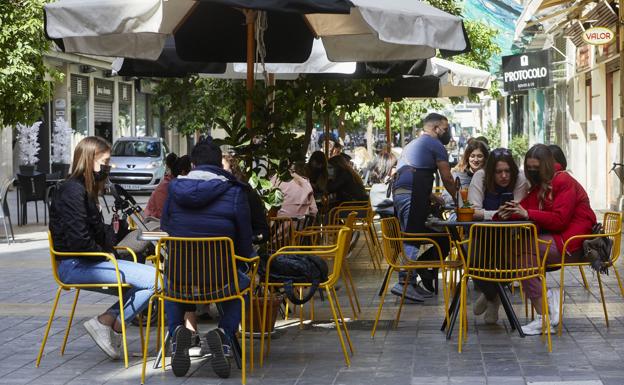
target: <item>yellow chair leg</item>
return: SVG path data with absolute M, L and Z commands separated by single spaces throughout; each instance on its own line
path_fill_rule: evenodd
M 264 295 L 263 306 L 261 316 L 262 316 L 261 321 L 261 333 L 260 356 L 260 365 L 262 368 L 265 354 L 264 346 L 265 342 L 265 333 L 271 333 L 267 331 L 267 326 L 268 326 L 266 322 L 267 318 L 267 312 L 268 298 L 270 295 L 270 288 L 265 286 L 265 290 L 263 290 Z
M 143 318 L 141 314 L 140 313 L 137 317 L 138 319 L 140 338 L 140 343 L 142 347 L 144 343 L 143 324 Z
M 284 320 L 288 320 L 289 310 L 289 301 L 287 300 L 285 300 L 285 305 Z
M 368 230 L 364 230 L 365 240 L 370 256 L 373 267 L 376 271 L 378 268 L 376 261 L 377 262 L 376 252 L 374 246 L 372 242 L 371 236 Z
M 542 319 L 542 324 L 546 329 L 546 333 L 548 345 L 548 352 L 551 353 L 552 351 L 551 329 L 551 325 L 548 306 L 547 297 L 547 293 L 546 280 L 545 276 L 540 278 L 542 285 L 542 301 L 543 313 L 544 317 Z
M 386 281 L 382 294 L 376 316 L 371 335 L 371 338 L 374 338 L 376 331 L 377 326 L 382 310 L 382 309 L 384 302 L 385 296 L 386 296 L 390 281 L 390 277 L 392 277 L 394 270 L 392 267 L 391 270 Z
M 622 297 L 624 297 L 624 288 L 622 284 L 620 275 L 617 268 L 616 268 L 615 264 L 612 264 L 613 269 L 616 275 L 616 276 Z
M 241 370 L 242 384 L 245 385 L 246 383 L 246 343 L 245 330 L 246 332 L 245 323 L 246 325 L 245 318 L 245 302 L 243 298 L 244 297 L 240 297 L 241 307 L 241 324 L 242 328 L 241 345 Z
M 141 373 L 141 384 L 145 383 L 146 366 L 147 358 L 149 343 L 150 329 L 152 310 L 153 296 L 148 303 L 148 313 L 145 333 L 146 333 L 144 342 L 142 346 L 143 348 L 142 368 Z M 161 363 L 164 367 L 164 351 L 162 351 Z M 158 330 L 157 333 L 158 336 Z
M 303 322 L 304 318 L 303 309 L 303 303 L 302 305 L 298 305 L 299 309 L 299 327 L 302 331 L 303 327 Z M 303 297 L 303 287 L 299 287 L 299 288 L 298 292 L 299 296 L 300 301 Z
M 165 334 L 166 325 L 165 323 L 164 300 L 161 298 L 159 298 L 159 316 L 161 328 L 160 329 L 160 337 L 161 349 L 162 353 L 161 356 L 162 358 L 161 363 L 161 367 L 163 373 L 166 369 L 166 354 L 165 356 L 166 349 L 165 345 L 166 341 Z M 171 340 L 175 336 L 170 336 Z
M 605 317 L 606 326 L 609 327 L 609 321 L 608 316 L 604 294 L 603 286 L 602 282 L 601 275 L 599 272 L 597 275 L 599 286 L 602 304 Z
M 314 295 L 310 300 L 310 321 L 313 322 L 314 322 L 314 317 L 315 319 L 314 312 L 315 309 L 314 304 Z
M 394 326 L 394 328 L 397 328 L 402 310 L 407 289 L 408 284 L 409 286 L 411 271 L 408 271 L 405 280 L 403 287 L 402 295 L 401 297 L 400 304 L 395 321 Z
M 582 266 L 579 266 L 579 271 L 582 278 L 583 284 L 585 288 L 585 289 L 589 291 L 590 289 L 588 282 L 585 275 L 584 270 Z
M 333 302 L 332 295 L 330 292 L 329 288 L 326 287 L 326 290 L 332 313 L 336 327 L 336 330 L 338 334 L 342 349 L 346 364 L 349 368 L 350 364 L 350 360 L 346 348 L 340 325 L 338 319 L 335 307 Z
M 67 341 L 70 331 L 73 320 L 73 318 L 80 291 L 81 290 L 77 288 L 76 290 L 76 294 L 73 302 L 72 307 L 68 321 L 61 349 L 60 354 L 63 355 L 65 350 Z
M 462 277 L 460 284 L 460 296 L 459 321 L 458 344 L 458 352 L 461 353 L 462 351 L 462 346 L 464 338 L 464 324 L 465 320 L 464 315 L 466 303 L 465 302 L 464 292 L 466 288 L 466 278 Z
M 37 358 L 36 363 L 36 367 L 39 367 L 42 356 L 48 336 L 51 325 L 52 324 L 62 289 L 59 287 L 56 294 L 51 313 L 49 317 L 48 321 L 40 349 Z
M 333 294 L 335 303 L 337 308 L 344 331 L 352 356 L 354 354 L 354 350 L 348 329 L 343 314 L 336 292 L 334 287 L 331 288 L 331 293 Z
M 348 279 L 345 277 L 344 268 L 343 269 L 342 280 L 344 284 L 347 296 L 348 299 L 352 310 L 354 319 L 357 319 L 357 313 L 354 301 L 353 301 L 351 289 L 350 290 Z
M 250 371 L 253 372 L 254 370 L 254 314 L 253 303 L 254 305 L 253 294 L 254 289 L 252 285 L 249 291 L 249 303 L 250 315 L 249 313 L 250 323 L 249 327 L 250 331 L 249 335 L 250 351 Z M 243 332 L 243 339 L 245 335 Z
M 361 308 L 355 284 L 354 284 L 352 276 L 348 262 L 344 262 L 343 265 L 344 266 L 344 270 L 343 270 L 346 275 L 352 290 L 355 303 L 357 308 L 358 314 L 361 313 Z
M 128 368 L 128 359 L 127 338 L 125 324 L 124 305 L 122 289 L 121 284 L 118 287 L 118 292 L 120 312 L 119 316 L 122 329 L 122 340 L 124 352 L 124 360 L 125 368 Z M 119 279 L 118 282 L 122 282 Z

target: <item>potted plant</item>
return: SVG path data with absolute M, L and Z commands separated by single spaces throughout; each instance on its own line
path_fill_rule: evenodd
M 474 214 L 475 210 L 470 201 L 466 200 L 463 203 L 462 207 L 458 207 L 456 210 L 457 216 L 457 220 L 461 222 L 465 222 L 472 221 L 473 219 Z
M 38 137 L 40 126 L 43 122 L 39 121 L 30 126 L 17 123 L 17 139 L 19 146 L 19 155 L 20 173 L 27 175 L 31 175 L 34 174 L 35 166 L 39 159 L 37 156 L 40 150 L 40 146 L 38 142 Z
M 73 131 L 66 120 L 62 117 L 58 117 L 55 121 L 52 137 L 52 173 L 60 172 L 60 178 L 65 179 L 67 176 L 69 171 L 71 155 L 71 138 Z

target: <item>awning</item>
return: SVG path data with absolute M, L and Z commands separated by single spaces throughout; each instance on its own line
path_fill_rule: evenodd
M 424 75 L 433 75 L 441 78 L 441 88 L 452 87 L 459 91 L 459 87 L 465 89 L 466 95 L 470 88 L 485 90 L 490 88 L 491 84 L 492 76 L 489 72 L 464 65 L 454 62 L 438 58 L 430 58 Z
M 540 14 L 544 14 L 543 10 L 559 6 L 561 6 L 561 11 L 555 13 L 564 15 L 578 8 L 586 3 L 588 1 L 582 1 L 580 2 L 572 0 L 529 0 L 517 21 L 514 36 L 514 40 L 518 40 L 529 23 L 533 18 Z M 547 15 L 543 16 L 549 17 Z

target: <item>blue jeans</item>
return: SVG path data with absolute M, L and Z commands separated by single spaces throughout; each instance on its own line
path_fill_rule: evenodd
M 217 307 L 220 308 L 221 317 L 218 326 L 223 329 L 228 337 L 233 341 L 242 317 L 240 300 L 231 300 L 217 303 Z M 165 311 L 167 315 L 169 334 L 173 337 L 176 328 L 184 323 L 184 304 L 170 301 L 165 301 Z M 238 271 L 239 290 L 243 290 L 249 286 L 251 280 L 244 272 Z
M 393 197 L 395 210 L 399 220 L 401 229 L 403 232 L 407 228 L 411 204 L 411 194 L 397 194 Z M 417 260 L 417 259 L 425 261 L 430 260 L 437 260 L 439 257 L 436 248 L 431 248 L 419 256 L 420 246 L 417 244 L 404 242 L 404 248 L 406 256 L 411 260 Z M 443 255 L 448 255 L 450 248 L 450 244 L 448 238 L 444 237 L 440 237 L 435 239 L 440 247 Z M 399 277 L 400 281 L 405 279 L 406 272 L 400 272 Z M 416 282 L 416 274 L 412 274 L 409 281 Z M 432 233 L 436 231 L 431 230 Z
M 123 260 L 117 261 L 122 282 L 132 285 L 130 289 L 125 290 L 124 295 L 125 302 L 124 309 L 124 315 L 125 321 L 131 321 L 135 316 L 146 308 L 150 298 L 154 292 L 154 285 L 155 271 L 154 267 Z M 64 259 L 59 262 L 58 269 L 59 277 L 61 281 L 67 284 L 112 283 L 116 282 L 116 275 L 114 267 L 112 263 L 108 261 L 95 261 L 85 258 L 78 258 Z M 107 313 L 112 315 L 118 319 L 121 323 L 120 316 L 119 301 L 108 309 Z

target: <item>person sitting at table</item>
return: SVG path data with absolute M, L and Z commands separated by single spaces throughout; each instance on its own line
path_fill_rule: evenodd
M 60 184 L 54 195 L 50 209 L 50 222 L 49 227 L 54 247 L 58 252 L 102 252 L 117 255 L 113 248 L 116 238 L 112 227 L 105 225 L 98 199 L 104 188 L 110 169 L 111 145 L 103 138 L 92 136 L 81 140 L 75 148 L 71 172 L 67 180 Z M 121 331 L 122 322 L 131 321 L 147 307 L 148 302 L 154 291 L 154 267 L 118 259 L 117 264 L 122 281 L 132 286 L 125 292 L 124 319 L 120 319 L 120 311 L 119 302 L 113 305 L 100 315 L 92 318 L 84 323 L 85 330 L 98 346 L 112 359 L 120 359 Z M 65 284 L 104 283 L 116 282 L 117 278 L 113 263 L 103 257 L 57 257 L 59 279 Z
M 527 220 L 534 222 L 541 232 L 539 236 L 542 240 L 553 240 L 546 258 L 546 264 L 561 263 L 561 252 L 566 241 L 575 235 L 591 234 L 593 225 L 597 222 L 587 194 L 582 185 L 568 173 L 563 171 L 560 164 L 556 163 L 552 153 L 546 145 L 536 143 L 526 154 L 524 162 L 524 170 L 531 187 L 527 196 L 519 202 L 511 201 L 500 213 L 500 217 Z M 537 315 L 534 320 L 521 328 L 526 335 L 541 335 L 542 313 L 542 286 L 538 277 L 522 281 L 525 295 L 530 299 Z M 547 297 L 551 325 L 553 330 L 558 325 L 559 313 L 559 295 L 548 289 Z M 583 257 L 582 240 L 571 241 L 567 248 L 566 262 L 580 261 Z M 540 244 L 540 254 L 544 251 L 546 246 Z M 533 263 L 537 263 L 537 259 L 534 255 Z
M 388 192 L 390 180 L 396 171 L 397 158 L 391 152 L 383 151 L 374 159 L 370 170 L 369 181 L 372 183 L 370 193 L 369 191 L 372 209 L 379 214 L 382 218 L 389 217 L 394 215 L 394 209 L 392 195 L 388 195 Z
M 559 164 L 561 166 L 562 170 L 567 171 L 567 160 L 563 151 L 559 146 L 555 144 L 550 144 L 552 145 L 548 145 L 548 147 L 551 151 L 555 160 L 555 162 Z
M 314 191 L 308 179 L 300 175 L 295 169 L 300 166 L 293 165 L 290 175 L 291 179 L 287 181 L 281 181 L 274 177 L 272 179 L 273 184 L 283 192 L 283 201 L 280 208 L 276 216 L 294 218 L 303 217 L 307 215 L 316 216 L 318 210 L 314 195 Z
M 333 205 L 337 205 L 343 202 L 356 201 L 368 201 L 369 198 L 367 194 L 362 180 L 359 175 L 351 166 L 344 156 L 339 154 L 329 158 L 328 165 L 329 180 L 327 184 L 327 192 L 336 194 L 336 199 Z
M 223 169 L 222 153 L 218 145 L 209 137 L 196 144 L 191 153 L 191 158 L 194 168 L 187 176 L 177 178 L 171 181 L 161 220 L 161 228 L 173 237 L 227 237 L 232 239 L 236 255 L 248 258 L 256 257 L 252 244 L 252 226 L 249 203 L 247 195 L 248 185 L 237 180 L 235 176 Z M 221 302 L 217 305 L 223 312 L 217 328 L 210 331 L 205 336 L 212 354 L 211 365 L 216 374 L 223 379 L 230 376 L 230 364 L 229 357 L 241 319 L 241 307 L 238 299 Z M 184 376 L 190 368 L 189 348 L 191 344 L 191 331 L 184 326 L 183 316 L 185 308 L 183 304 L 165 301 L 165 309 L 167 316 L 169 332 L 172 337 L 172 370 L 177 377 Z M 240 290 L 247 288 L 250 283 L 249 277 L 242 270 L 243 266 L 239 266 L 237 277 Z
M 309 180 L 314 192 L 316 198 L 319 199 L 327 192 L 328 172 L 327 160 L 324 153 L 321 151 L 314 151 L 311 155 L 305 167 L 305 175 Z
M 528 184 L 523 172 L 518 169 L 510 150 L 503 148 L 497 148 L 490 153 L 484 169 L 477 171 L 473 177 L 468 190 L 468 201 L 472 203 L 475 210 L 474 219 L 492 220 L 505 201 L 512 199 L 519 202 L 526 196 L 528 189 Z M 497 322 L 500 303 L 496 283 L 480 280 L 475 280 L 475 285 L 481 292 L 473 307 L 473 312 L 476 316 L 484 313 L 484 321 L 488 324 L 493 324 Z
M 165 160 L 167 171 L 162 181 L 158 185 L 152 193 L 147 203 L 143 214 L 147 217 L 161 218 L 161 215 L 163 206 L 167 196 L 169 183 L 173 179 L 180 175 L 185 175 L 190 172 L 191 166 L 190 158 L 186 155 L 179 158 L 175 153 L 170 153 Z
M 468 189 L 468 188 L 475 173 L 483 168 L 487 160 L 489 153 L 487 146 L 484 142 L 475 139 L 471 139 L 467 144 L 463 156 L 455 167 L 451 171 L 452 176 L 456 180 L 459 178 L 461 189 Z M 454 203 L 453 197 L 445 190 L 442 196 L 446 205 L 453 205 Z

